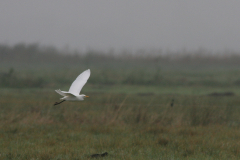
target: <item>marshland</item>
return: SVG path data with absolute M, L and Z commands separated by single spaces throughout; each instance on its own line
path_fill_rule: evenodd
M 147 53 L 129 53 L 119 54 L 90 51 L 83 53 L 74 52 L 66 53 L 53 47 L 44 47 L 37 44 L 19 44 L 12 46 L 0 45 L 0 150 L 0 159 L 37 159 L 41 160 L 92 159 L 90 155 L 108 152 L 108 155 L 100 159 L 134 159 L 138 160 L 155 159 L 170 159 L 174 160 L 187 159 L 240 159 L 240 56 L 234 53 L 212 54 L 205 54 L 204 50 L 200 50 L 193 53 L 174 53 L 168 54 L 145 52 Z M 54 102 L 59 100 L 60 96 L 54 91 L 55 89 L 68 90 L 72 82 L 80 73 L 88 68 L 91 69 L 91 76 L 81 92 L 90 97 L 81 102 L 66 102 L 54 107 Z

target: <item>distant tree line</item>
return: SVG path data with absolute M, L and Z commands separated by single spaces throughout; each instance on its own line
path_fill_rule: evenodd
M 21 62 L 25 63 L 30 62 L 52 62 L 50 63 L 64 62 L 77 63 L 82 60 L 85 62 L 89 62 L 106 61 L 112 60 L 123 61 L 138 61 L 149 63 L 159 62 L 166 63 L 185 63 L 203 63 L 238 64 L 240 59 L 240 53 L 228 51 L 223 52 L 214 54 L 204 49 L 200 49 L 195 51 L 189 51 L 183 50 L 175 52 L 168 51 L 164 53 L 160 50 L 159 51 L 153 50 L 138 50 L 133 53 L 126 50 L 119 53 L 114 53 L 114 51 L 105 52 L 94 50 L 89 50 L 84 53 L 80 52 L 76 50 L 72 51 L 63 49 L 58 49 L 52 46 L 42 46 L 37 43 L 29 44 L 21 43 L 12 46 L 5 44 L 0 44 L 0 62 Z
M 175 52 L 163 53 L 160 51 L 153 51 L 139 50 L 134 53 L 129 52 L 125 50 L 121 53 L 114 53 L 114 51 L 105 52 L 92 50 L 86 51 L 86 53 L 82 53 L 78 51 L 72 51 L 64 49 L 58 49 L 52 46 L 42 46 L 36 43 L 32 44 L 20 43 L 12 46 L 4 44 L 0 44 L 0 87 L 50 87 L 57 84 L 62 85 L 69 85 L 74 77 L 82 70 L 89 68 L 95 71 L 89 80 L 89 84 L 103 84 L 107 85 L 122 84 L 127 84 L 132 85 L 136 84 L 141 85 L 205 85 L 209 86 L 218 85 L 220 86 L 224 84 L 222 81 L 209 78 L 209 75 L 201 79 L 191 80 L 191 78 L 171 75 L 165 75 L 162 71 L 171 70 L 190 70 L 201 69 L 205 71 L 216 68 L 233 69 L 237 71 L 240 69 L 240 54 L 228 51 L 221 54 L 213 54 L 205 50 L 201 49 L 194 52 L 183 51 Z M 235 78 L 232 82 L 226 83 L 226 85 L 239 85 L 240 80 Z

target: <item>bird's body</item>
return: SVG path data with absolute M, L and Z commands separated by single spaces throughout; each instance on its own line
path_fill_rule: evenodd
M 68 92 L 66 91 L 61 91 L 60 89 L 56 90 L 55 91 L 59 94 L 63 96 L 63 97 L 59 99 L 63 100 L 61 102 L 57 102 L 53 105 L 55 105 L 59 104 L 65 101 L 83 101 L 85 97 L 89 97 L 83 94 L 80 94 L 80 92 L 83 87 L 86 83 L 90 76 L 90 69 L 89 69 L 85 71 L 80 74 L 72 84 Z
M 69 92 L 63 91 L 62 91 L 59 89 L 54 91 L 58 92 L 57 93 L 65 97 L 59 99 L 62 99 L 60 100 L 75 101 L 81 101 L 85 99 L 83 98 L 87 95 L 82 94 L 82 95 L 77 94 L 73 94 Z

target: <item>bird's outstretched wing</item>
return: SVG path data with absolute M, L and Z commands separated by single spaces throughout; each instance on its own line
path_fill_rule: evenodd
M 59 89 L 54 91 L 58 92 L 57 93 L 63 96 L 67 96 Z
M 90 76 L 90 69 L 89 69 L 85 71 L 80 74 L 72 84 L 69 90 L 69 92 L 74 94 L 78 95 L 83 87 L 86 83 Z
M 76 95 L 69 92 L 63 91 L 62 91 L 59 89 L 54 91 L 58 92 L 57 93 L 65 97 L 66 96 L 76 96 Z

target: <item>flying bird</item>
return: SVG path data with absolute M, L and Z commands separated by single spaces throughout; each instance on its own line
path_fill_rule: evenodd
M 63 96 L 64 97 L 59 99 L 63 100 L 59 102 L 55 102 L 54 105 L 57 105 L 65 101 L 82 101 L 85 99 L 83 98 L 89 97 L 84 94 L 80 94 L 80 92 L 83 87 L 86 83 L 90 76 L 90 69 L 89 69 L 85 71 L 80 74 L 75 80 L 72 84 L 68 92 L 66 91 L 61 91 L 60 89 L 56 90 L 55 91 L 59 94 Z

